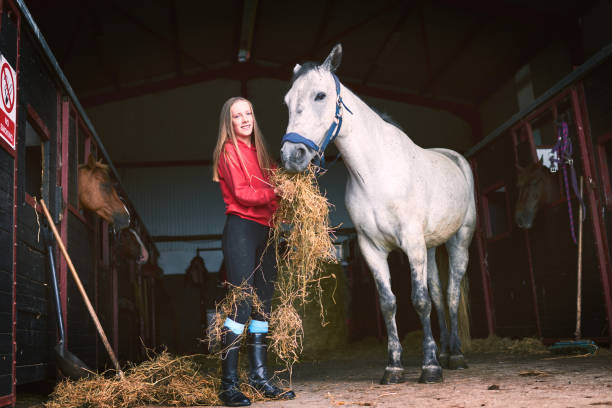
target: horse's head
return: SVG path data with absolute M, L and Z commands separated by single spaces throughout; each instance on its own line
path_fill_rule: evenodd
M 130 224 L 130 213 L 118 194 L 109 175 L 108 166 L 98 161 L 90 154 L 86 164 L 79 165 L 78 178 L 78 194 L 81 205 L 85 208 L 96 213 L 110 224 L 112 224 L 115 232 L 128 227 Z
M 135 259 L 137 263 L 141 265 L 147 263 L 149 259 L 149 252 L 138 234 L 134 228 L 127 228 L 120 232 L 118 247 L 119 255 L 120 259 Z
M 532 227 L 538 209 L 550 201 L 551 189 L 551 177 L 548 168 L 544 166 L 541 158 L 540 161 L 531 164 L 525 167 L 516 166 L 517 170 L 517 183 L 518 197 L 515 210 L 515 221 L 520 228 L 527 229 Z
M 311 160 L 322 153 L 330 139 L 327 135 L 331 124 L 337 120 L 337 107 L 342 103 L 339 99 L 339 85 L 334 73 L 340 64 L 342 53 L 342 46 L 337 44 L 322 64 L 308 63 L 294 66 L 291 86 L 284 99 L 288 108 L 289 118 L 286 134 L 283 138 L 283 144 L 281 148 L 281 158 L 285 169 L 292 172 L 300 172 L 306 169 Z

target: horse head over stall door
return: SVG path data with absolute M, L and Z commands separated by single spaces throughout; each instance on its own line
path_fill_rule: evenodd
M 310 63 L 295 66 L 291 86 L 284 99 L 289 111 L 287 133 L 283 138 L 281 157 L 286 170 L 296 172 L 304 171 L 313 159 L 317 164 L 323 161 L 324 148 L 333 141 L 341 154 L 348 171 L 345 202 L 357 233 L 358 242 L 375 280 L 388 337 L 388 362 L 381 384 L 404 382 L 404 371 L 401 360 L 402 350 L 395 321 L 396 299 L 392 292 L 387 256 L 395 247 L 403 250 L 409 258 L 412 280 L 412 302 L 420 318 L 424 332 L 422 369 L 419 382 L 430 383 L 442 381 L 442 366 L 453 369 L 466 368 L 457 329 L 457 316 L 460 294 L 460 283 L 467 268 L 469 247 L 476 224 L 473 177 L 468 162 L 456 152 L 445 149 L 424 149 L 416 145 L 402 130 L 388 122 L 340 83 L 334 73 L 340 63 L 342 50 L 338 43 L 321 65 Z M 451 329 L 447 329 L 443 295 L 435 261 L 436 246 L 446 244 L 449 255 L 449 271 L 448 298 Z M 431 299 L 436 307 L 440 326 L 440 341 L 439 360 L 430 322 Z
M 556 175 L 550 172 L 548 168 L 543 165 L 543 159 L 539 161 L 531 164 L 525 167 L 516 166 L 517 170 L 517 187 L 518 197 L 515 210 L 515 222 L 520 228 L 529 229 L 532 227 L 535 217 L 539 209 L 552 203 L 558 195 Z
M 109 174 L 109 167 L 98 161 L 90 154 L 86 164 L 79 165 L 78 178 L 78 195 L 81 206 L 95 213 L 108 222 L 119 239 L 119 254 L 125 258 L 136 259 L 137 263 L 143 264 L 148 261 L 149 253 L 135 229 L 130 228 L 131 218 L 128 209 L 114 187 L 114 183 Z

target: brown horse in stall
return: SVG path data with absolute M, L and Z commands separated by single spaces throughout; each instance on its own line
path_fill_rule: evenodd
M 518 197 L 515 210 L 515 221 L 518 226 L 523 229 L 531 229 L 536 215 L 539 209 L 552 203 L 558 196 L 558 185 L 557 176 L 553 173 L 543 164 L 543 159 L 524 167 L 516 165 L 517 173 L 517 183 Z
M 81 206 L 95 213 L 108 222 L 119 239 L 119 254 L 123 257 L 137 260 L 140 265 L 148 262 L 149 254 L 136 229 L 130 228 L 131 218 L 127 207 L 117 192 L 109 173 L 109 167 L 96 159 L 90 154 L 86 163 L 79 166 L 78 177 L 78 195 Z

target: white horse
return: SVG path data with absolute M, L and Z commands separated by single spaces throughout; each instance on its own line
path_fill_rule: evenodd
M 476 223 L 473 176 L 468 162 L 458 153 L 445 149 L 424 149 L 418 146 L 398 127 L 384 120 L 346 87 L 340 84 L 334 73 L 340 63 L 342 50 L 338 43 L 321 65 L 310 63 L 295 66 L 291 86 L 284 99 L 289 111 L 287 133 L 283 138 L 281 157 L 286 171 L 302 172 L 313 159 L 318 162 L 322 161 L 325 148 L 331 141 L 335 142 L 348 171 L 345 202 L 358 235 L 358 242 L 375 280 L 388 335 L 388 362 L 381 384 L 404 382 L 404 371 L 401 361 L 402 350 L 395 321 L 396 299 L 392 292 L 387 257 L 392 248 L 401 248 L 409 258 L 412 277 L 412 302 L 420 318 L 424 333 L 422 370 L 419 382 L 430 383 L 442 381 L 442 366 L 455 369 L 466 367 L 457 330 L 457 314 L 460 297 L 460 284 L 468 263 L 468 249 Z M 451 330 L 447 331 L 444 301 L 435 260 L 435 249 L 444 243 L 449 253 L 449 274 L 448 295 Z M 437 356 L 437 347 L 431 332 L 431 298 L 436 306 L 440 324 L 440 361 Z

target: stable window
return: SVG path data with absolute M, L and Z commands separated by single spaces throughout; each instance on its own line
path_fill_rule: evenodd
M 34 201 L 34 197 L 41 198 L 43 194 L 43 188 L 48 179 L 45 161 L 45 150 L 48 149 L 49 131 L 32 107 L 28 106 L 28 116 L 26 121 L 25 134 L 25 185 L 26 201 L 33 205 Z
M 505 234 L 509 233 L 510 229 L 509 216 L 509 209 L 507 191 L 506 186 L 501 183 L 498 183 L 494 186 L 489 188 L 485 193 L 482 200 L 485 214 L 486 228 L 487 238 L 497 238 Z
M 28 120 L 26 124 L 25 163 L 25 177 L 26 181 L 25 185 L 26 193 L 33 197 L 40 197 L 42 184 L 42 150 L 43 150 L 41 138 Z

